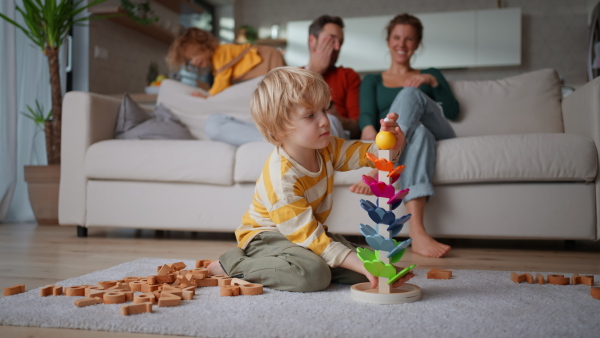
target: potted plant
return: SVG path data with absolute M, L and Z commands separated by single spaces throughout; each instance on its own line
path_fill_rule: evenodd
M 0 17 L 21 30 L 35 45 L 39 47 L 48 60 L 49 66 L 52 109 L 51 119 L 45 121 L 46 143 L 48 166 L 25 166 L 25 177 L 29 185 L 38 182 L 46 177 L 54 181 L 54 187 L 41 198 L 32 197 L 32 188 L 28 187 L 32 204 L 36 200 L 41 200 L 50 204 L 37 209 L 50 213 L 54 212 L 56 216 L 44 216 L 44 219 L 39 219 L 37 214 L 38 224 L 51 223 L 58 224 L 58 184 L 60 168 L 62 105 L 62 97 L 60 79 L 59 50 L 69 31 L 73 25 L 79 24 L 92 18 L 90 16 L 74 18 L 88 8 L 96 5 L 107 0 L 95 0 L 88 3 L 87 0 L 23 0 L 23 8 L 16 6 L 16 10 L 24 19 L 26 25 L 22 25 L 0 13 Z M 37 208 L 32 205 L 35 214 Z

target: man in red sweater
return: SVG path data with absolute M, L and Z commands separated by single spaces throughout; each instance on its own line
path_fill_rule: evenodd
M 343 32 L 344 24 L 341 18 L 327 15 L 323 15 L 313 21 L 309 28 L 309 43 L 310 57 L 309 62 L 306 68 L 322 75 L 331 90 L 333 105 L 328 112 L 337 117 L 340 121 L 344 130 L 349 131 L 352 139 L 360 139 L 360 130 L 358 126 L 358 120 L 360 112 L 359 107 L 359 103 L 360 77 L 352 68 L 335 67 L 344 38 Z

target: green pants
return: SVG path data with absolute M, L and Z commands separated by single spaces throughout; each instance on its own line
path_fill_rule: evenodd
M 369 281 L 364 275 L 344 268 L 330 268 L 322 258 L 309 250 L 291 242 L 280 233 L 275 231 L 265 231 L 255 236 L 245 250 L 238 248 L 231 249 L 218 258 L 222 266 L 229 276 L 241 278 L 273 289 L 285 291 L 308 292 L 319 291 L 328 287 L 331 282 L 346 284 L 352 284 Z M 354 246 L 340 235 L 327 234 L 334 240 L 342 243 L 355 251 Z

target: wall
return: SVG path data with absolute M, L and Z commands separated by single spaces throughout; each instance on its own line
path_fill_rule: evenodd
M 522 11 L 522 66 L 445 70 L 444 73 L 449 80 L 474 80 L 495 79 L 543 68 L 555 68 L 567 84 L 578 86 L 587 81 L 586 69 L 588 28 L 587 23 L 589 0 L 503 0 L 502 7 L 520 7 Z M 458 1 L 438 0 L 334 0 L 330 1 L 314 0 L 297 1 L 293 0 L 235 0 L 235 17 L 237 26 L 248 24 L 258 28 L 262 31 L 267 31 L 273 24 L 277 24 L 284 30 L 288 21 L 311 20 L 323 14 L 337 15 L 343 17 L 358 17 L 382 15 L 405 12 L 418 13 L 487 9 L 496 8 L 498 0 L 462 0 Z M 427 34 L 426 26 L 423 34 Z
M 136 31 L 107 19 L 92 20 L 89 26 L 89 91 L 101 94 L 143 93 L 146 85 L 146 78 L 150 63 L 155 62 L 159 65 L 159 73 L 168 74 L 168 68 L 164 59 L 170 45 L 150 36 Z M 178 15 L 153 1 L 152 6 L 154 13 L 161 18 L 158 23 L 171 26 L 178 23 Z M 98 6 L 112 6 L 119 5 L 119 1 L 112 0 Z

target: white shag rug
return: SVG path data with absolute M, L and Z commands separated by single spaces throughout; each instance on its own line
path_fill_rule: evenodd
M 220 297 L 218 287 L 198 288 L 194 300 L 182 302 L 182 306 L 161 308 L 154 306 L 154 312 L 128 316 L 120 315 L 120 304 L 109 305 L 103 304 L 79 308 L 73 302 L 82 297 L 53 296 L 39 297 L 39 288 L 0 299 L 0 325 L 44 327 L 208 337 L 484 337 L 563 337 L 597 337 L 600 330 L 600 301 L 590 297 L 590 287 L 583 285 L 558 286 L 521 283 L 517 285 L 510 280 L 510 272 L 500 271 L 454 270 L 452 280 L 426 280 L 426 270 L 415 269 L 416 277 L 409 282 L 422 287 L 422 299 L 414 303 L 391 305 L 381 305 L 358 302 L 352 299 L 349 285 L 333 285 L 321 292 L 309 293 L 293 293 L 265 289 L 264 295 L 254 296 Z M 120 279 L 130 276 L 146 276 L 154 274 L 157 266 L 179 261 L 170 259 L 145 258 L 56 283 L 63 286 L 95 284 L 99 281 Z M 189 268 L 194 266 L 194 261 L 183 260 Z

